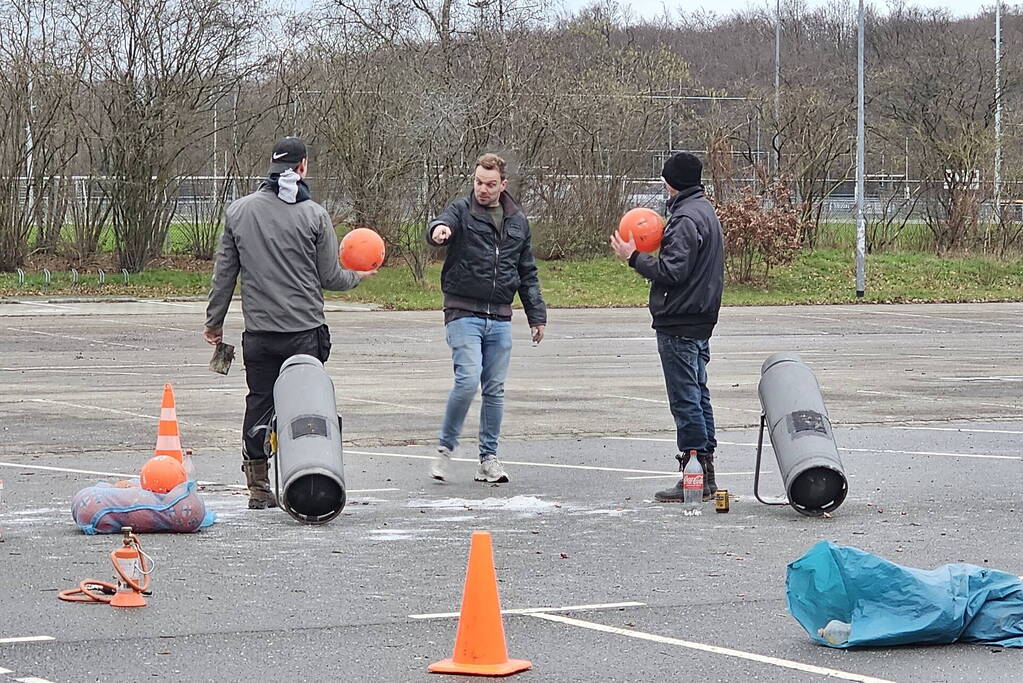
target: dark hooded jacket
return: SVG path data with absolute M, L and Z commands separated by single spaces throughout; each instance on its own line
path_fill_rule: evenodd
M 724 254 L 722 228 L 712 205 L 705 197 L 702 186 L 694 186 L 680 192 L 668 201 L 669 215 L 659 252 L 655 255 L 635 252 L 628 263 L 639 273 L 651 281 L 649 308 L 653 320 L 652 328 L 667 334 L 708 340 L 717 322 L 722 297 L 724 274 Z

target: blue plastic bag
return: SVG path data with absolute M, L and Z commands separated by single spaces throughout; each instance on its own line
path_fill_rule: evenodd
M 789 611 L 816 642 L 832 647 L 883 646 L 932 643 L 972 642 L 1009 647 L 1023 647 L 1023 579 L 1008 573 L 967 564 L 949 564 L 930 570 L 903 567 L 856 548 L 821 541 L 788 567 L 786 588 Z M 847 641 L 832 644 L 817 632 L 833 619 L 852 625 Z
M 81 530 L 88 535 L 118 533 L 122 527 L 129 526 L 137 533 L 167 532 L 172 533 L 192 533 L 213 524 L 216 519 L 215 512 L 206 509 L 203 499 L 198 493 L 196 481 L 185 481 L 164 495 L 140 488 L 136 480 L 121 482 L 127 486 L 116 486 L 103 481 L 79 491 L 72 500 L 72 517 Z

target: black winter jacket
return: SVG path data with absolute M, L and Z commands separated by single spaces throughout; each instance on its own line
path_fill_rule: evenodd
M 530 326 L 546 324 L 546 307 L 541 292 L 537 269 L 531 247 L 531 235 L 527 217 L 506 191 L 500 198 L 505 217 L 502 226 L 494 226 L 486 209 L 477 202 L 473 194 L 452 203 L 426 227 L 426 240 L 430 245 L 447 247 L 441 280 L 445 308 L 456 308 L 488 315 L 510 316 L 514 295 L 518 293 Z M 445 244 L 439 246 L 432 238 L 433 228 L 440 224 L 447 225 L 453 232 Z
M 724 254 L 722 229 L 713 207 L 705 197 L 702 186 L 685 189 L 668 201 L 668 208 L 670 212 L 658 255 L 634 253 L 629 262 L 636 271 L 651 281 L 649 308 L 653 319 L 652 328 L 668 334 L 708 340 L 717 321 L 722 297 L 724 274 Z

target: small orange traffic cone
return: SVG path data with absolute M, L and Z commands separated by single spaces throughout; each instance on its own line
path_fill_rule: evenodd
M 156 447 L 153 456 L 163 455 L 172 457 L 183 464 L 184 460 L 180 438 L 180 433 L 176 413 L 176 407 L 172 385 L 168 382 L 164 387 Z
M 477 531 L 472 534 L 470 553 L 454 650 L 452 657 L 431 664 L 428 668 L 430 672 L 439 673 L 493 676 L 505 676 L 530 669 L 533 665 L 527 660 L 508 659 L 499 600 L 493 557 L 491 533 L 484 531 Z

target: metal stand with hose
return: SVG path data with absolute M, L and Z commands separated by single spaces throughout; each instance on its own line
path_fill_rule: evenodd
M 151 574 L 154 566 L 152 559 L 142 551 L 139 539 L 133 532 L 131 527 L 123 527 L 122 545 L 110 553 L 117 580 L 117 584 L 93 579 L 87 579 L 80 582 L 78 588 L 62 591 L 57 595 L 60 600 L 71 602 L 104 603 L 116 607 L 143 607 L 147 604 L 143 596 L 151 594 L 150 587 Z

